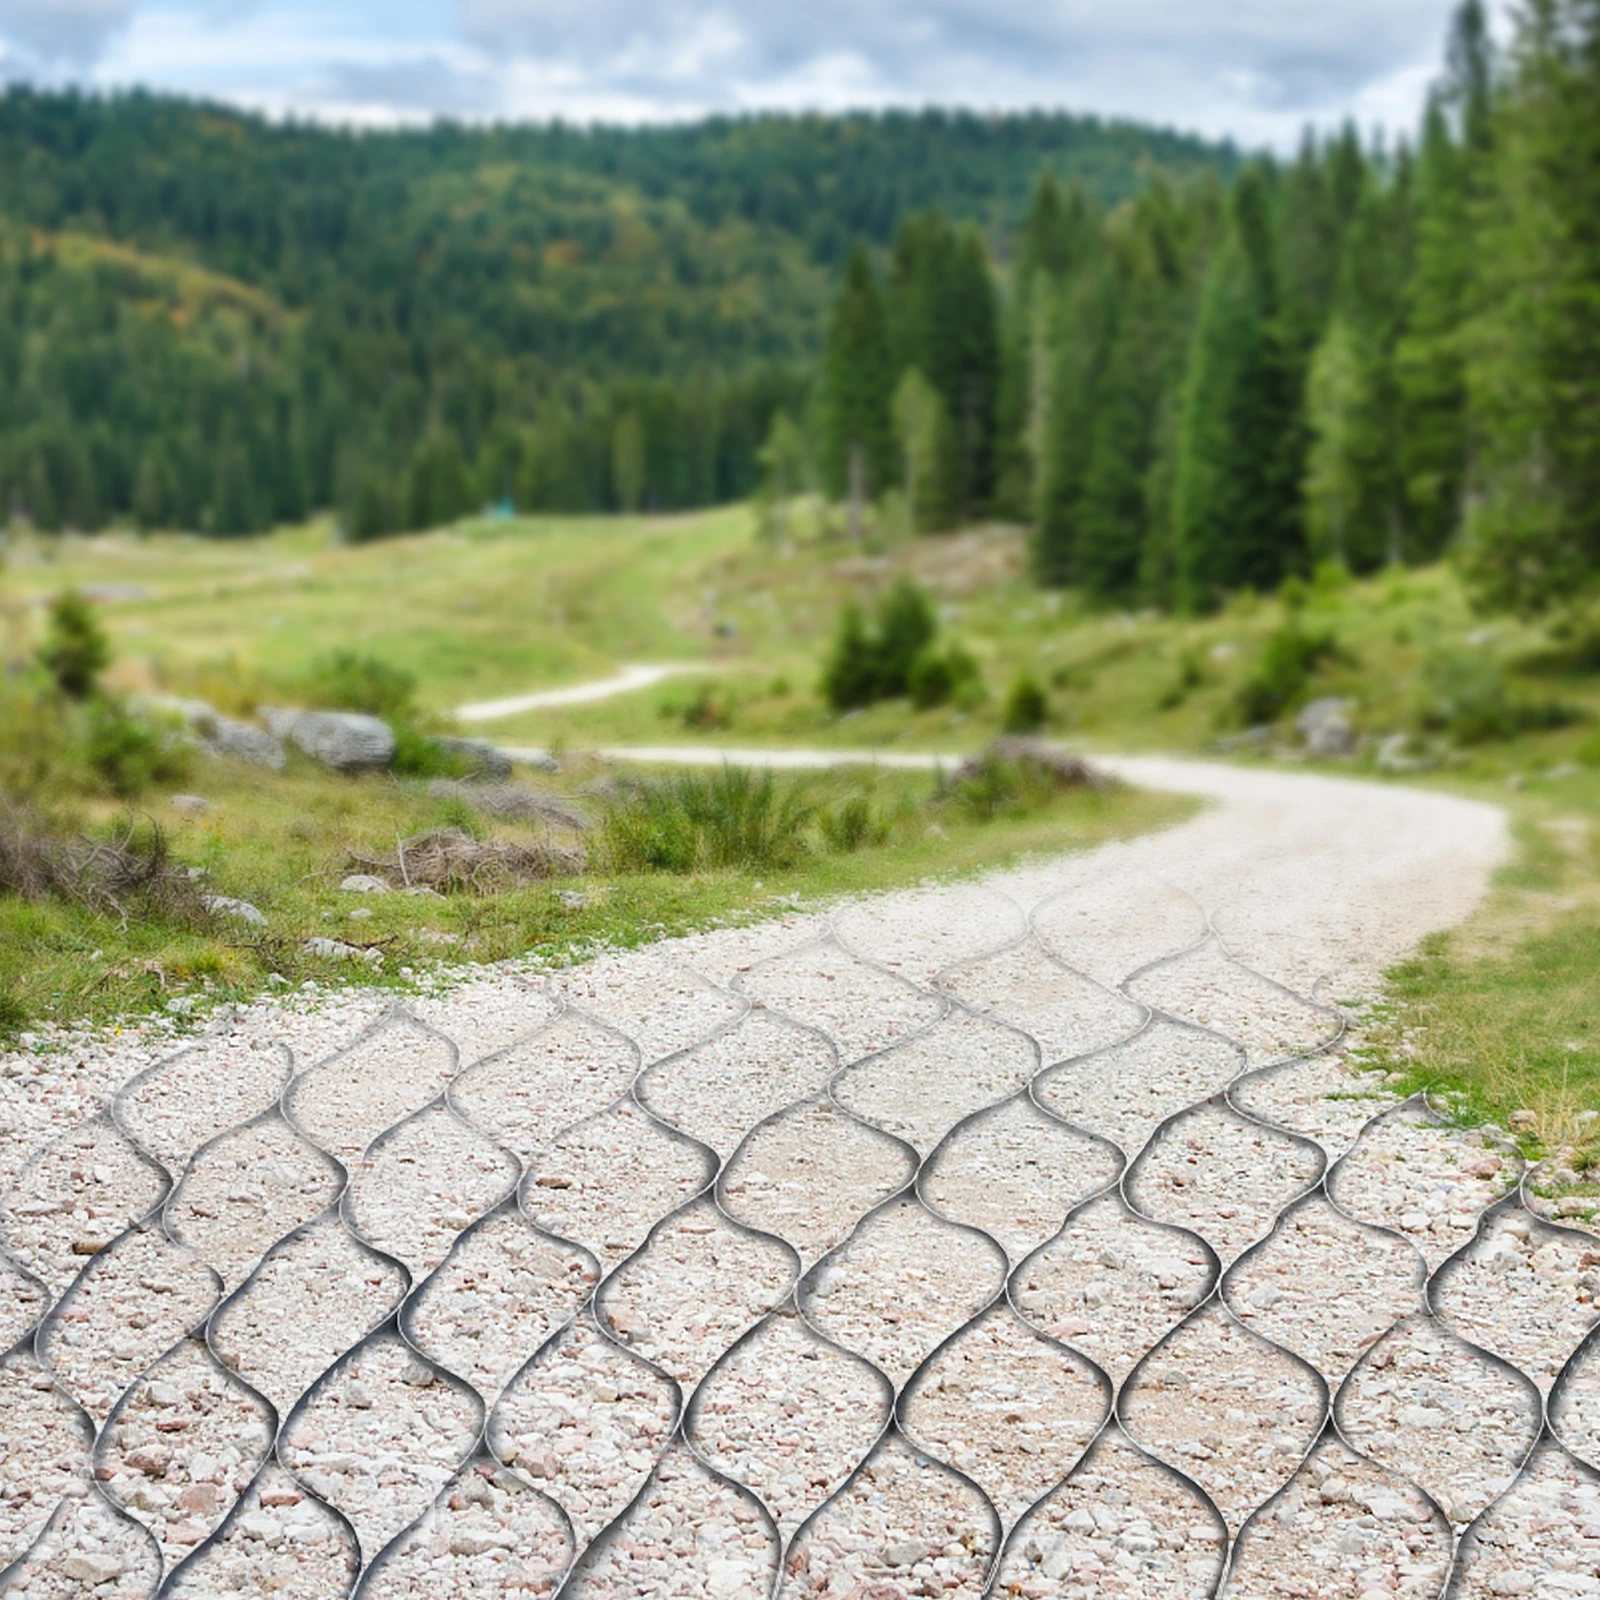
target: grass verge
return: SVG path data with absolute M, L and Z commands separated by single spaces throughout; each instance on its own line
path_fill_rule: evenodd
M 1388 996 L 1365 1031 L 1368 1062 L 1396 1074 L 1397 1087 L 1439 1094 L 1464 1121 L 1492 1121 L 1515 1132 L 1529 1157 L 1550 1162 L 1540 1189 L 1600 1206 L 1600 774 L 1572 774 L 1514 791 L 1477 787 L 1481 795 L 1510 805 L 1517 851 L 1478 911 L 1462 925 L 1428 940 L 1417 956 L 1391 973 Z
M 340 890 L 341 880 L 365 859 L 395 856 L 397 840 L 445 827 L 491 842 L 549 843 L 548 826 L 485 817 L 462 798 L 386 778 L 336 779 L 298 762 L 276 777 L 222 760 L 206 760 L 189 784 L 207 804 L 200 816 L 174 812 L 165 796 L 147 795 L 142 828 L 158 826 L 174 863 L 201 871 L 205 893 L 248 902 L 266 918 L 263 926 L 159 903 L 96 907 L 70 895 L 0 896 L 0 1040 L 48 1024 L 101 1026 L 154 1010 L 199 1018 L 217 1005 L 300 984 L 370 983 L 406 991 L 443 966 L 531 957 L 556 965 L 604 946 L 625 947 L 718 924 L 757 919 L 803 904 L 1003 866 L 1029 854 L 1083 848 L 1171 824 L 1193 810 L 1191 801 L 1124 788 L 1026 795 L 993 813 L 939 793 L 932 775 L 862 770 L 785 777 L 771 800 L 771 817 L 806 822 L 805 848 L 771 852 L 705 848 L 664 866 L 611 848 L 601 827 L 587 835 L 592 865 L 580 874 L 480 893 L 364 894 Z M 649 791 L 624 779 L 621 805 L 608 810 L 592 790 L 617 790 L 617 776 L 577 761 L 551 787 L 559 801 L 599 816 L 630 811 L 626 797 Z M 126 814 L 109 801 L 81 810 L 78 823 L 103 837 L 127 828 Z M 316 940 L 334 940 L 356 954 L 318 954 Z

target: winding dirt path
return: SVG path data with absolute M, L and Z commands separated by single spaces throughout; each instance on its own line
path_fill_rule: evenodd
M 5 1060 L 0 1393 L 0 1594 L 396 1596 L 926 1596 L 1409 1596 L 1590 1595 L 1600 1587 L 1600 1353 L 1592 1342 L 1600 1241 L 1537 1216 L 1512 1149 L 1450 1127 L 1345 1067 L 1341 1003 L 1374 995 L 1382 968 L 1472 909 L 1507 845 L 1494 808 L 1398 787 L 1145 759 L 1118 764 L 1132 780 L 1205 794 L 1215 805 L 1170 831 L 955 886 L 921 888 L 609 956 L 547 976 L 498 969 L 399 1011 L 367 992 L 301 1007 L 265 1003 L 173 1057 L 134 1041 Z

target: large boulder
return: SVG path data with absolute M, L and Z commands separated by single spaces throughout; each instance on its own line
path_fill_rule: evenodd
M 510 757 L 488 741 L 464 737 L 440 736 L 434 742 L 448 753 L 472 763 L 470 776 L 494 779 L 508 779 L 512 772 L 512 762 Z
M 263 707 L 260 714 L 274 735 L 289 742 L 316 761 L 344 773 L 386 770 L 394 755 L 396 743 L 392 729 L 379 718 L 359 713 L 332 711 L 301 711 L 281 708 Z
M 286 753 L 281 739 L 264 729 L 223 715 L 206 702 L 186 699 L 160 699 L 154 703 L 181 716 L 202 750 L 212 756 L 226 756 L 275 771 L 281 770 L 285 764 Z

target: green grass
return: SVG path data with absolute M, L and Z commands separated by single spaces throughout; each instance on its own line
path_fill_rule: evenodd
M 147 794 L 143 809 L 162 824 L 176 860 L 207 871 L 207 891 L 250 901 L 269 918 L 266 929 L 220 921 L 197 927 L 174 915 L 105 915 L 62 901 L 28 902 L 0 895 L 0 1039 L 42 1022 L 110 1024 L 140 1013 L 173 1008 L 198 1017 L 220 1003 L 247 999 L 276 984 L 373 982 L 405 991 L 442 964 L 530 957 L 558 964 L 601 946 L 629 946 L 711 925 L 772 915 L 792 906 L 1005 865 L 1026 854 L 1080 848 L 1169 824 L 1194 809 L 1183 800 L 1128 790 L 1066 793 L 990 822 L 975 822 L 954 806 L 936 804 L 933 775 L 859 771 L 780 778 L 768 820 L 805 810 L 805 850 L 762 854 L 743 841 L 667 872 L 610 859 L 599 831 L 589 836 L 597 858 L 583 875 L 482 896 L 359 895 L 338 889 L 352 856 L 393 854 L 396 840 L 428 827 L 463 823 L 498 838 L 534 840 L 538 831 L 465 813 L 459 801 L 430 799 L 421 787 L 379 778 L 333 779 L 299 761 L 277 777 L 221 761 L 202 761 L 185 787 L 209 799 L 211 811 L 195 819 L 173 813 L 160 793 Z M 821 820 L 861 802 L 894 824 L 875 838 L 826 834 Z M 320 936 L 380 951 L 382 966 L 309 955 L 302 944 Z M 596 815 L 602 808 L 580 791 L 600 770 L 578 761 L 555 787 Z M 84 825 L 108 829 L 120 816 L 111 801 L 81 807 Z M 713 793 L 721 775 L 698 782 Z
M 1365 1054 L 1370 1063 L 1395 1073 L 1404 1089 L 1440 1092 L 1464 1120 L 1492 1120 L 1506 1127 L 1517 1112 L 1532 1112 L 1531 1125 L 1517 1129 L 1528 1153 L 1584 1173 L 1589 1187 L 1600 1181 L 1600 1120 L 1587 1115 L 1600 1106 L 1600 773 L 1538 780 L 1515 792 L 1466 780 L 1449 787 L 1510 804 L 1517 850 L 1479 910 L 1459 927 L 1429 939 L 1416 957 L 1391 973 L 1388 998 L 1371 1020 Z

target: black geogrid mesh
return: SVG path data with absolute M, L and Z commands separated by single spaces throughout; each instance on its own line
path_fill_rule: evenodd
M 1323 1374 L 1294 1351 L 1239 1322 L 1228 1293 L 1277 1238 L 1280 1224 L 1318 1203 L 1375 1240 L 1394 1242 L 1400 1234 L 1354 1215 L 1335 1199 L 1340 1168 L 1360 1147 L 1355 1139 L 1331 1166 L 1322 1144 L 1249 1111 L 1235 1095 L 1291 1070 L 1337 1045 L 1343 1027 L 1335 1011 L 1235 965 L 1241 994 L 1264 985 L 1306 1014 L 1324 1017 L 1323 1037 L 1309 1049 L 1252 1066 L 1238 1041 L 1134 999 L 1131 991 L 1200 955 L 1232 961 L 1213 927 L 1188 949 L 1162 955 L 1110 991 L 1060 962 L 1039 926 L 1040 909 L 1000 948 L 945 969 L 926 990 L 848 946 L 837 931 L 760 964 L 716 997 L 740 1007 L 697 1043 L 651 1063 L 625 1034 L 567 1002 L 531 1038 L 561 1038 L 556 1030 L 577 1023 L 632 1053 L 626 1092 L 565 1124 L 518 1128 L 521 1155 L 506 1142 L 507 1107 L 497 1133 L 467 1114 L 465 1086 L 522 1045 L 463 1068 L 452 1043 L 403 1013 L 389 1016 L 345 1050 L 307 1072 L 286 1071 L 278 1100 L 202 1143 L 179 1171 L 140 1144 L 128 1127 L 128 1099 L 174 1064 L 163 1063 L 129 1084 L 113 1102 L 100 1138 L 113 1127 L 134 1158 L 118 1181 L 132 1194 L 140 1181 L 156 1181 L 160 1196 L 144 1215 L 87 1261 L 63 1292 L 54 1291 L 13 1249 L 5 1255 L 9 1325 L 26 1327 L 0 1368 L 11 1387 L 0 1391 L 0 1436 L 19 1459 L 26 1452 L 24 1409 L 49 1390 L 70 1447 L 69 1488 L 54 1505 L 36 1502 L 44 1491 L 12 1484 L 0 1571 L 0 1594 L 55 1595 L 96 1588 L 119 1595 L 218 1592 L 215 1558 L 233 1541 L 261 1536 L 262 1508 L 295 1500 L 318 1509 L 326 1549 L 341 1552 L 344 1565 L 307 1566 L 307 1575 L 323 1574 L 304 1593 L 380 1593 L 396 1572 L 422 1586 L 441 1586 L 424 1555 L 445 1548 L 467 1558 L 488 1556 L 487 1572 L 503 1575 L 513 1556 L 528 1593 L 606 1594 L 605 1570 L 614 1546 L 631 1538 L 663 1483 L 697 1468 L 743 1510 L 743 1525 L 765 1529 L 766 1585 L 807 1591 L 827 1574 L 812 1571 L 814 1544 L 873 1497 L 863 1475 L 910 1461 L 945 1501 L 968 1506 L 966 1581 L 955 1591 L 1062 1592 L 1087 1580 L 1069 1572 L 1050 1575 L 1029 1552 L 1031 1531 L 1051 1497 L 1106 1461 L 1141 1461 L 1212 1530 L 1213 1542 L 1192 1541 L 1190 1559 L 1205 1569 L 1210 1549 L 1214 1576 L 1177 1575 L 1171 1551 L 1135 1550 L 1132 1567 L 1119 1575 L 1138 1593 L 1141 1563 L 1154 1593 L 1205 1593 L 1227 1588 L 1229 1571 L 1254 1538 L 1271 1539 L 1277 1509 L 1311 1455 L 1340 1447 L 1360 1455 L 1343 1431 L 1355 1362 L 1333 1392 Z M 1014 1259 L 999 1239 L 940 1209 L 926 1191 L 944 1156 L 1010 1104 L 1069 1132 L 1106 1158 L 1116 1175 L 1076 1199 L 1060 1219 L 1059 1240 L 1092 1208 L 1116 1206 L 1129 1229 L 1156 1230 L 1206 1265 L 1195 1294 L 1120 1382 L 1069 1340 L 1056 1340 L 1031 1317 L 1021 1286 L 1050 1246 L 1048 1238 Z M 758 1495 L 716 1467 L 715 1421 L 703 1415 L 704 1396 L 718 1390 L 717 1380 L 777 1319 L 813 1351 L 851 1363 L 875 1395 L 876 1412 L 859 1423 L 856 1455 L 810 1486 L 810 1509 L 789 1507 L 784 1528 Z M 1233 1341 L 1279 1371 L 1281 1389 L 1314 1394 L 1317 1413 L 1303 1449 L 1279 1462 L 1270 1488 L 1227 1516 L 1202 1485 L 1211 1467 L 1161 1457 L 1148 1440 L 1141 1444 L 1143 1385 L 1169 1352 L 1196 1338 Z M 1092 1387 L 1095 1416 L 1086 1428 L 1080 1416 L 1061 1475 L 1025 1504 L 997 1505 L 982 1483 L 1003 1481 L 994 1464 L 978 1461 L 970 1472 L 938 1457 L 919 1424 L 920 1406 L 937 1395 L 949 1362 L 977 1338 L 997 1336 L 1056 1373 Z M 837 1242 L 815 1259 L 804 1259 L 792 1243 L 742 1222 L 724 1186 L 746 1148 L 772 1126 L 810 1108 L 849 1122 L 885 1155 L 881 1170 L 901 1174 Z M 946 1240 L 953 1259 L 989 1260 L 992 1282 L 979 1303 L 923 1341 L 921 1354 L 901 1381 L 825 1330 L 839 1318 L 823 1304 L 820 1287 L 879 1226 L 920 1229 Z M 1297 1154 L 1301 1171 L 1245 1248 L 1225 1262 L 1209 1240 L 1147 1214 L 1138 1205 L 1142 1172 L 1169 1134 L 1204 1107 L 1240 1130 L 1256 1129 Z M 1419 1257 L 1415 1265 L 1423 1303 L 1414 1317 L 1397 1319 L 1394 1329 L 1361 1340 L 1362 1360 L 1420 1320 L 1468 1365 L 1504 1377 L 1527 1410 L 1526 1427 L 1493 1501 L 1452 1525 L 1444 1508 L 1418 1484 L 1436 1533 L 1450 1542 L 1449 1593 L 1460 1586 L 1492 1507 L 1531 1472 L 1556 1462 L 1592 1481 L 1598 1474 L 1565 1448 L 1557 1433 L 1566 1389 L 1600 1332 L 1582 1342 L 1544 1391 L 1500 1355 L 1468 1345 L 1440 1316 L 1439 1299 L 1486 1228 L 1514 1216 L 1538 1238 L 1592 1240 L 1533 1215 L 1524 1173 L 1513 1187 L 1478 1216 L 1471 1237 L 1430 1272 Z M 784 1268 L 753 1309 L 760 1313 L 734 1327 L 714 1323 L 727 1307 L 705 1307 L 722 1345 L 708 1366 L 674 1350 L 653 1361 L 640 1354 L 615 1308 L 669 1230 L 691 1223 L 701 1233 L 745 1241 L 756 1259 Z M 1140 1149 L 1122 1149 L 1091 1129 L 1077 1128 L 1053 1111 L 1043 1087 L 1109 1056 L 1156 1026 L 1235 1046 L 1239 1069 L 1231 1085 L 1165 1117 Z M 683 1174 L 676 1204 L 652 1220 L 644 1239 L 562 1239 L 533 1220 L 548 1204 L 538 1151 L 619 1114 L 671 1151 Z M 130 1405 L 168 1372 L 186 1374 L 191 1389 L 228 1392 L 241 1415 L 264 1419 L 259 1436 L 237 1429 L 234 1447 L 243 1454 L 233 1476 L 250 1480 L 245 1491 L 191 1493 L 186 1517 L 121 1485 L 117 1430 Z M 524 1391 L 585 1349 L 599 1351 L 620 1376 L 595 1393 L 633 1393 L 635 1408 L 653 1403 L 661 1410 L 661 1427 L 633 1438 L 625 1480 L 608 1486 L 612 1501 L 597 1510 L 533 1452 L 509 1442 Z M 227 1365 L 217 1333 L 233 1326 L 269 1273 L 301 1251 L 315 1259 L 319 1240 L 338 1243 L 342 1261 L 363 1264 L 343 1281 L 365 1285 L 343 1298 L 348 1321 L 319 1324 L 316 1337 L 335 1341 L 328 1361 L 297 1394 L 270 1399 Z M 807 1040 L 832 1059 L 825 1082 L 789 1105 L 771 1105 L 758 1094 L 760 1062 L 751 1061 L 750 1102 L 728 1101 L 729 1118 L 742 1107 L 744 1135 L 725 1161 L 708 1144 L 675 1127 L 651 1100 L 651 1090 L 711 1040 L 726 1044 L 758 1016 Z M 463 1151 L 491 1145 L 506 1182 L 469 1217 L 418 1216 L 405 1244 L 416 1256 L 423 1236 L 454 1235 L 442 1259 L 424 1260 L 419 1272 L 363 1234 L 358 1216 L 363 1180 L 390 1144 L 428 1117 L 459 1139 Z M 551 1281 L 529 1280 L 525 1310 L 543 1335 L 492 1383 L 480 1373 L 478 1388 L 438 1360 L 440 1337 L 431 1329 L 430 1287 L 470 1284 L 473 1242 L 514 1225 L 568 1276 L 559 1295 Z M 347 1406 L 361 1380 L 351 1374 L 379 1361 L 404 1363 L 400 1378 L 427 1424 L 421 1434 L 426 1461 L 391 1461 L 382 1496 L 354 1499 L 315 1465 L 326 1401 Z M 315 1215 L 297 1216 L 239 1281 L 227 1283 L 183 1243 L 183 1228 L 227 1233 L 228 1183 L 202 1184 L 241 1128 L 269 1137 L 276 1183 L 265 1204 L 314 1191 L 318 1172 L 338 1183 L 338 1199 Z M 880 1048 L 846 1059 L 833 1034 L 759 996 L 772 990 L 767 976 L 799 957 L 824 974 L 834 970 L 884 997 L 919 1005 L 932 1019 Z M 407 1070 L 421 1074 L 402 1115 L 357 1144 L 365 1146 L 358 1167 L 317 1146 L 295 1113 L 321 1079 L 338 1087 L 341 1066 L 371 1064 L 386 1042 L 407 1042 Z M 968 1026 L 993 1045 L 993 1061 L 950 1059 L 948 1082 L 930 1076 L 899 1127 L 881 1127 L 862 1111 L 876 1093 L 905 1094 L 905 1065 L 950 1029 Z M 98 1325 L 97 1287 L 138 1251 L 148 1262 L 127 1336 Z M 1085 995 L 1083 1051 L 1055 1060 L 1026 1026 L 1036 1008 L 1045 1032 L 1060 1024 L 1061 996 Z M 999 958 L 1043 965 L 1059 975 L 1058 996 L 1024 985 L 986 1001 L 982 969 Z M 115 1520 L 123 1535 L 108 1565 L 70 1559 L 70 1541 L 91 1511 Z M 935 1592 L 905 1570 L 936 1551 L 919 1548 L 874 1574 L 884 1593 Z M 522 1549 L 510 1535 L 497 1548 L 467 1526 L 475 1506 L 496 1513 L 499 1528 L 523 1529 Z M 922 1290 L 910 1281 L 879 1286 L 890 1300 L 904 1299 L 907 1321 L 915 1327 Z M 200 1316 L 184 1318 L 185 1292 L 193 1295 L 197 1269 L 210 1275 L 211 1291 Z M 24 1174 L 7 1205 L 14 1229 L 46 1151 Z M 324 1127 L 343 1127 L 347 1140 L 368 1130 L 344 1124 L 337 1093 L 323 1108 Z M 943 1103 L 963 1105 L 987 1097 L 929 1139 Z M 212 1438 L 187 1446 L 181 1429 L 168 1436 L 167 1455 L 216 1447 Z M 380 1429 L 394 1396 L 363 1397 Z M 994 1094 L 1010 1059 L 1028 1063 L 1019 1080 Z M 264 1225 L 259 1185 L 248 1221 L 255 1239 Z M 447 1063 L 436 1087 L 427 1082 L 429 1050 Z M 1363 1123 L 1362 1135 L 1398 1114 L 1388 1107 Z M 427 1173 L 420 1173 L 417 1205 L 427 1210 Z M 193 1195 L 204 1193 L 211 1211 L 196 1218 Z M 147 1524 L 160 1525 L 167 1538 L 160 1544 Z M 107 1406 L 107 1382 L 121 1387 Z M 33 1195 L 34 1211 L 54 1197 Z M 678 1365 L 690 1382 L 673 1375 L 667 1365 Z M 855 1017 L 841 1030 L 854 1037 Z M 925 1138 L 920 1154 L 910 1136 Z

